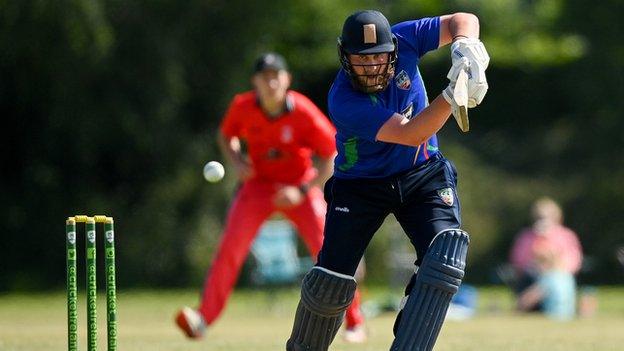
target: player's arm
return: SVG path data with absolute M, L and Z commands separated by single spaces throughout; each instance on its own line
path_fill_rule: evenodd
M 434 134 L 440 130 L 449 117 L 451 112 L 451 107 L 440 94 L 431 104 L 411 119 L 406 118 L 400 114 L 396 113 L 386 122 L 382 126 L 375 137 L 379 141 L 414 146 L 420 145 L 430 138 Z
M 478 18 L 474 15 L 469 13 L 457 13 L 453 14 L 440 16 L 440 37 L 439 46 L 441 47 L 450 43 L 455 39 L 463 37 L 466 38 L 479 38 L 480 27 Z
M 230 164 L 234 166 L 238 177 L 242 182 L 253 175 L 253 169 L 246 156 L 242 153 L 241 142 L 239 135 L 241 135 L 245 119 L 244 120 L 245 113 L 240 109 L 241 103 L 244 99 L 243 95 L 236 95 L 230 104 L 225 114 L 220 126 L 217 138 L 217 142 L 223 156 Z
M 322 189 L 325 183 L 333 173 L 334 158 L 337 154 L 335 144 L 335 136 L 336 130 L 327 117 L 312 101 L 305 97 L 301 97 L 298 106 L 304 111 L 306 111 L 310 121 L 308 130 L 303 134 L 305 138 L 301 141 L 313 151 L 316 156 L 316 165 L 318 172 L 316 177 L 310 181 L 309 187 L 319 186 Z
M 238 176 L 240 180 L 245 180 L 249 178 L 253 175 L 253 169 L 242 152 L 240 140 L 238 137 L 229 137 L 220 132 L 217 137 L 217 141 L 222 154 L 227 161 L 235 167 Z
M 310 183 L 310 186 L 318 186 L 322 189 L 325 182 L 330 178 L 333 173 L 334 159 L 337 153 L 335 153 L 329 157 L 319 157 L 317 162 L 318 174 Z

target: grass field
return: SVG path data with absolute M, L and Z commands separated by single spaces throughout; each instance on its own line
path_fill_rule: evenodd
M 285 341 L 288 337 L 297 300 L 297 290 L 267 291 L 239 291 L 235 293 L 225 313 L 202 341 L 187 341 L 173 325 L 173 314 L 181 305 L 196 303 L 197 291 L 122 291 L 118 293 L 119 325 L 119 351 L 148 350 L 193 350 L 264 351 L 284 350 Z M 602 288 L 598 289 L 599 309 L 595 317 L 559 323 L 536 316 L 517 316 L 510 311 L 511 298 L 505 289 L 479 289 L 479 313 L 474 319 L 461 322 L 448 321 L 442 331 L 435 350 L 484 350 L 530 350 L 534 351 L 575 350 L 624 350 L 624 288 Z M 52 294 L 0 295 L 0 351 L 66 350 L 66 300 L 63 292 Z M 347 345 L 338 336 L 331 350 L 362 350 L 373 351 L 387 350 L 392 340 L 391 329 L 395 314 L 388 313 L 369 319 L 370 339 L 365 345 Z M 105 350 L 104 295 L 99 297 L 100 335 L 100 349 Z M 79 320 L 81 326 L 80 349 L 84 350 L 86 334 L 84 323 L 84 296 L 80 296 L 81 306 Z M 365 291 L 365 301 L 379 299 L 388 293 L 383 291 Z

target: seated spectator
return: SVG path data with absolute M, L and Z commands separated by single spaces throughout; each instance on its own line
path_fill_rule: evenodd
M 534 251 L 537 241 L 543 241 L 551 248 L 559 270 L 575 275 L 581 267 L 583 254 L 579 240 L 574 232 L 562 224 L 563 220 L 562 210 L 556 202 L 549 198 L 540 198 L 533 204 L 532 213 L 534 222 L 532 226 L 521 231 L 516 238 L 512 247 L 510 257 L 510 262 L 515 272 L 516 277 L 513 288 L 516 293 L 520 293 L 535 282 L 540 274 Z M 540 308 L 539 304 L 536 309 Z
M 558 253 L 558 248 L 550 241 L 540 236 L 534 243 L 532 250 L 532 255 L 534 259 L 534 266 L 538 274 L 536 282 L 521 292 L 518 299 L 517 308 L 521 311 L 533 311 L 537 305 L 541 306 L 541 311 L 548 317 L 559 320 L 568 320 L 574 317 L 575 313 L 576 295 L 576 286 L 573 274 L 566 268 L 562 259 L 563 256 Z

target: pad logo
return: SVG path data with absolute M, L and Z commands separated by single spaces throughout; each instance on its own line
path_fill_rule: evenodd
M 454 202 L 454 198 L 453 191 L 451 188 L 443 188 L 445 189 L 440 189 L 437 191 L 438 195 L 442 200 L 443 202 L 449 206 L 452 206 Z
M 403 90 L 409 90 L 411 86 L 411 81 L 407 73 L 403 70 L 401 70 L 396 77 L 395 80 L 397 87 Z

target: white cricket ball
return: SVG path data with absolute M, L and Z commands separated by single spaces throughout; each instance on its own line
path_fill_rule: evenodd
M 224 176 L 225 172 L 224 168 L 222 164 L 216 161 L 210 161 L 204 166 L 203 170 L 203 174 L 205 178 L 208 182 L 215 183 L 220 181 Z

